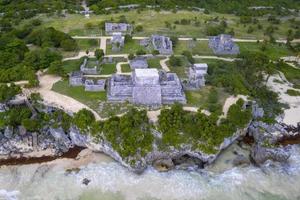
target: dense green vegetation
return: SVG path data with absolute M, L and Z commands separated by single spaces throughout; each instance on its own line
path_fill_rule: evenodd
M 107 7 L 111 7 L 115 8 L 120 5 L 136 4 L 140 4 L 144 6 L 148 5 L 159 6 L 159 8 L 168 9 L 185 8 L 198 7 L 220 12 L 232 13 L 253 15 L 257 15 L 263 12 L 255 12 L 247 9 L 251 6 L 274 6 L 274 12 L 281 13 L 287 13 L 280 7 L 291 8 L 299 8 L 299 2 L 296 0 L 275 0 L 271 1 L 257 0 L 252 1 L 246 0 L 234 0 L 230 1 L 214 0 L 205 0 L 201 1 L 197 0 L 188 0 L 190 1 L 184 0 L 185 1 L 179 0 L 166 0 L 162 1 L 148 0 L 118 0 L 114 1 L 108 0 L 99 1 L 95 0 L 89 0 L 89 5 L 90 3 L 92 9 L 97 13 L 103 12 L 103 9 Z
M 224 138 L 231 136 L 238 128 L 244 128 L 246 124 L 250 122 L 251 116 L 251 111 L 242 109 L 244 102 L 240 99 L 236 105 L 231 106 L 229 110 L 227 119 L 222 121 L 218 126 L 217 123 L 217 119 L 216 115 L 207 116 L 199 112 L 195 114 L 193 113 L 184 111 L 181 105 L 176 104 L 170 109 L 163 109 L 159 118 L 159 122 L 158 129 L 163 133 L 161 148 L 165 148 L 169 146 L 173 146 L 177 148 L 184 144 L 192 144 L 194 148 L 199 149 L 207 153 L 215 153 L 217 150 L 219 145 L 223 142 Z
M 4 103 L 11 99 L 16 95 L 20 93 L 21 91 L 20 87 L 13 84 L 12 84 L 9 86 L 6 85 L 8 84 L 1 84 L 0 87 L 0 102 Z
M 33 31 L 28 35 L 26 39 L 27 43 L 33 44 L 42 47 L 50 47 L 61 48 L 66 51 L 73 51 L 77 48 L 77 44 L 75 40 L 67 34 L 66 34 L 62 32 L 58 31 L 51 27 L 52 28 L 47 28 L 37 29 Z
M 268 118 L 273 118 L 281 112 L 282 105 L 278 101 L 278 95 L 274 92 L 269 90 L 265 85 L 265 81 L 264 74 L 270 75 L 276 72 L 276 65 L 270 62 L 268 56 L 261 53 L 248 53 L 240 55 L 243 60 L 239 60 L 234 63 L 222 62 L 220 61 L 210 65 L 208 71 L 208 75 L 207 79 L 208 83 L 214 86 L 219 87 L 223 87 L 228 93 L 233 94 L 242 94 L 250 96 L 254 99 L 263 107 Z

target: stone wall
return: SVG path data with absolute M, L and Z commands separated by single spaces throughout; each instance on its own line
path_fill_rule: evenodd
M 133 102 L 134 104 L 147 105 L 153 106 L 162 104 L 161 86 L 159 85 L 155 85 L 151 86 L 135 86 L 133 89 Z

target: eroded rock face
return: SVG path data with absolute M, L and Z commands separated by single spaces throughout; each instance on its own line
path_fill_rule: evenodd
M 153 165 L 155 169 L 161 172 L 165 172 L 170 170 L 174 168 L 174 164 L 171 158 L 166 158 L 164 159 L 159 159 L 154 162 Z
M 250 162 L 249 158 L 248 158 L 243 155 L 237 155 L 237 156 L 232 162 L 233 165 L 236 166 L 245 165 L 249 165 L 250 163 Z
M 288 147 L 282 148 L 269 148 L 263 147 L 259 145 L 254 145 L 251 151 L 251 157 L 256 164 L 260 165 L 264 163 L 268 160 L 271 160 L 277 162 L 287 162 L 291 154 L 290 155 L 289 149 Z

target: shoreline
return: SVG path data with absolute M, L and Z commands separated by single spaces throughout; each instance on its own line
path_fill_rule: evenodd
M 8 166 L 23 165 L 36 164 L 40 164 L 50 162 L 61 159 L 76 159 L 81 152 L 86 148 L 75 146 L 75 147 L 70 149 L 69 151 L 65 153 L 60 156 L 50 155 L 32 156 L 27 155 L 18 157 L 13 157 L 5 159 L 0 159 L 0 168 L 3 166 Z

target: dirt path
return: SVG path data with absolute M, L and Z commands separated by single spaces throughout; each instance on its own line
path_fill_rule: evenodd
M 160 64 L 163 70 L 165 70 L 167 72 L 171 71 L 167 65 L 166 62 L 169 61 L 169 57 L 165 58 L 167 59 L 160 60 Z
M 243 95 L 239 95 L 235 96 L 231 96 L 227 98 L 223 106 L 223 115 L 220 116 L 220 118 L 226 118 L 227 116 L 228 111 L 231 106 L 235 104 L 236 104 L 236 103 L 239 99 L 243 99 L 245 101 L 247 100 L 247 96 Z
M 58 93 L 51 90 L 53 85 L 57 82 L 61 80 L 61 77 L 54 76 L 50 75 L 40 75 L 38 76 L 40 84 L 39 88 L 30 89 L 27 92 L 28 95 L 33 92 L 36 92 L 40 93 L 41 97 L 43 98 L 46 105 L 53 106 L 64 110 L 68 112 L 75 113 L 79 111 L 84 108 L 90 110 L 95 116 L 96 120 L 101 120 L 101 118 L 97 113 L 87 106 L 72 98 Z
M 122 65 L 129 64 L 129 62 L 119 62 L 119 64 L 118 62 L 116 66 L 117 72 L 118 74 L 122 74 Z
M 101 38 L 100 41 L 100 49 L 102 49 L 104 53 L 105 55 L 106 53 L 106 48 L 107 44 L 106 46 L 107 40 L 106 38 Z
M 196 55 L 194 56 L 193 57 L 193 58 L 208 59 L 212 59 L 221 60 L 229 62 L 233 62 L 238 59 L 234 58 L 227 58 L 215 56 L 204 56 Z
M 111 39 L 111 36 L 73 36 L 74 39 L 103 39 L 101 38 Z M 261 39 L 249 39 L 237 38 L 232 39 L 236 42 L 249 42 L 253 43 L 259 41 L 264 41 Z M 178 40 L 184 41 L 193 40 L 193 38 L 189 37 L 179 37 Z M 207 41 L 210 39 L 208 38 L 196 38 L 197 41 Z M 133 37 L 133 39 L 138 40 L 149 38 L 150 37 Z M 286 43 L 286 40 L 284 39 L 280 39 L 275 41 L 278 43 Z M 300 43 L 300 39 L 296 39 L 290 42 L 294 43 Z

